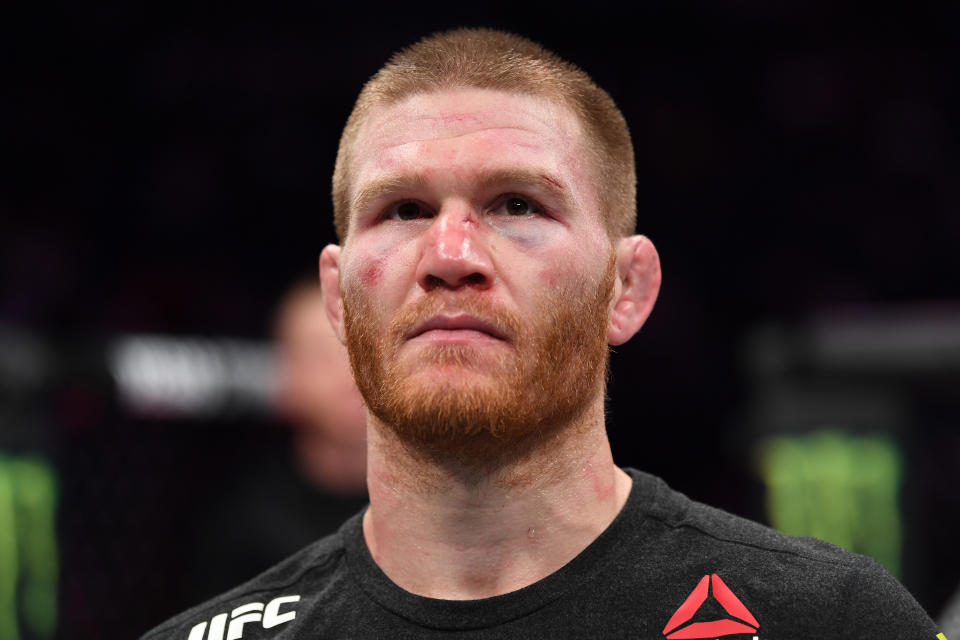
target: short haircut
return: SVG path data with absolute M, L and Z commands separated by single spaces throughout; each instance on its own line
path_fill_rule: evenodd
M 577 116 L 584 131 L 602 218 L 611 239 L 632 235 L 636 221 L 636 181 L 633 148 L 625 119 L 608 94 L 594 83 L 584 71 L 528 39 L 512 34 L 489 29 L 460 29 L 434 34 L 395 54 L 364 86 L 349 117 L 340 141 L 333 178 L 334 223 L 340 242 L 346 241 L 350 212 L 350 168 L 351 150 L 363 121 L 374 108 L 395 104 L 411 96 L 458 88 L 479 88 L 543 97 L 568 108 Z

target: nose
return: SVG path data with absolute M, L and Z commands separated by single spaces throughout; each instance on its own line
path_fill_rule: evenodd
M 417 279 L 421 287 L 428 291 L 440 287 L 451 289 L 470 287 L 481 289 L 489 288 L 493 282 L 493 267 L 491 257 L 485 242 L 482 224 L 478 217 L 466 203 L 448 205 L 441 210 L 422 239 L 423 245 L 417 272 Z

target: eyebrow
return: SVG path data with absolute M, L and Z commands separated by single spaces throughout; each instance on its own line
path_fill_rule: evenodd
M 399 174 L 376 179 L 360 190 L 353 200 L 351 210 L 355 212 L 364 210 L 372 203 L 391 193 L 420 190 L 426 186 L 426 179 L 420 174 L 405 175 Z
M 572 204 L 569 191 L 561 180 L 545 172 L 525 169 L 505 168 L 485 172 L 473 179 L 471 186 L 475 189 L 486 190 L 502 185 L 529 185 L 542 189 L 568 207 Z M 426 189 L 427 179 L 421 174 L 398 174 L 375 179 L 359 191 L 352 201 L 352 211 L 363 211 L 372 203 L 392 193 Z
M 482 189 L 495 187 L 500 185 L 509 184 L 529 185 L 541 188 L 547 192 L 553 197 L 567 204 L 570 198 L 568 190 L 560 179 L 545 172 L 507 168 L 495 170 L 482 174 L 476 181 L 476 185 Z

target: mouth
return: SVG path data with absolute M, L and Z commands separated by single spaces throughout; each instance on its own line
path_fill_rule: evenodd
M 509 339 L 495 324 L 463 313 L 452 315 L 438 315 L 416 325 L 403 336 L 407 340 L 413 340 L 418 338 L 457 341 L 465 339 L 492 339 L 505 342 Z

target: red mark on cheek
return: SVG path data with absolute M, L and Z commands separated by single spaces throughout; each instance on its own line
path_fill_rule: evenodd
M 363 270 L 361 277 L 362 284 L 367 287 L 373 287 L 378 283 L 383 273 L 383 263 L 379 260 L 375 260 L 372 264 Z
M 543 282 L 548 286 L 552 287 L 556 284 L 557 278 L 555 272 L 551 269 L 547 269 L 540 272 L 540 277 Z

